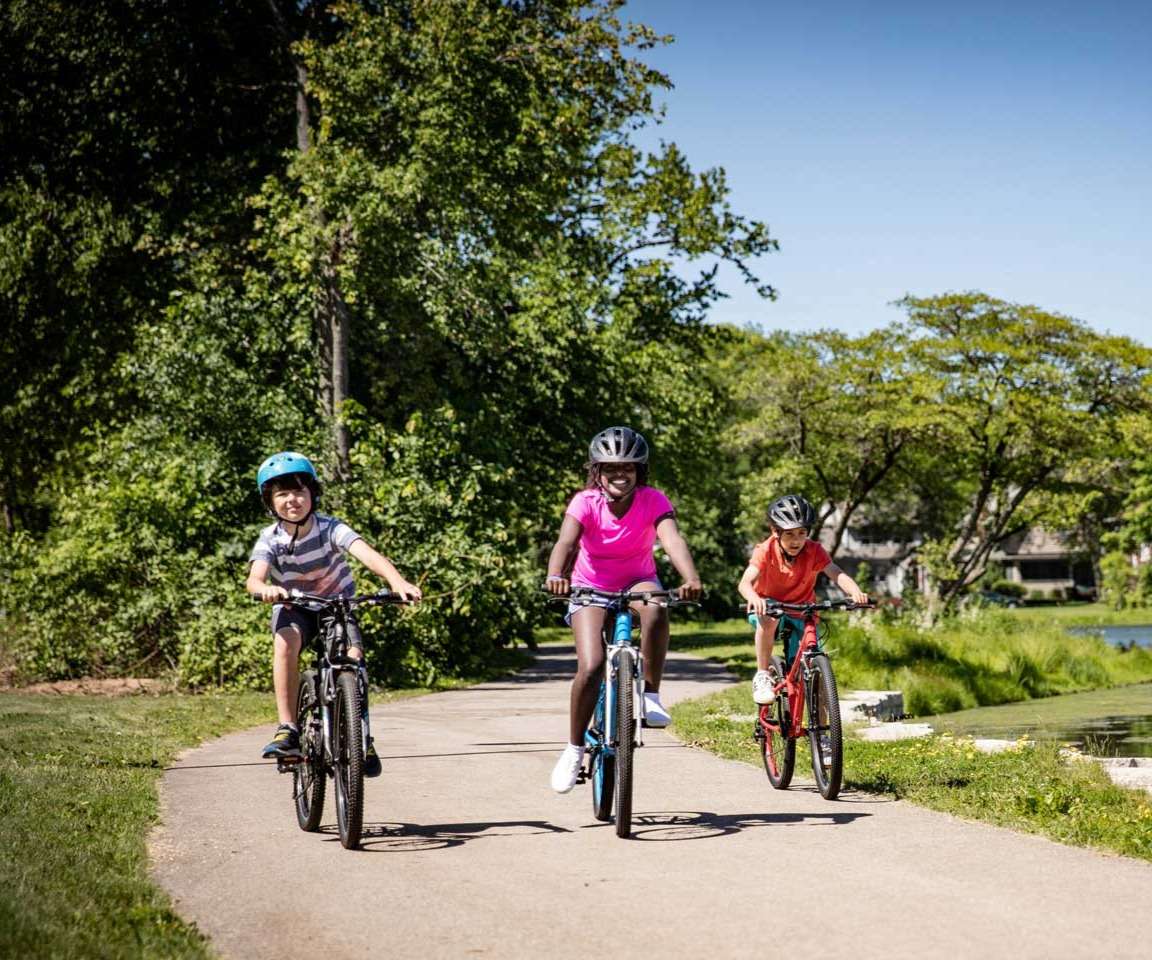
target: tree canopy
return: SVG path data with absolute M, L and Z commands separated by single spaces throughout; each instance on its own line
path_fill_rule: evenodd
M 904 299 L 906 319 L 864 336 L 727 330 L 707 323 L 723 261 L 768 301 L 775 291 L 758 273 L 776 243 L 766 225 L 733 211 L 723 169 L 696 171 L 674 142 L 642 150 L 636 132 L 659 119 L 656 99 L 670 81 L 644 61 L 661 37 L 622 18 L 623 0 L 210 0 L 196 3 L 114 0 L 48 6 L 15 0 L 0 11 L 0 80 L 11 94 L 0 107 L 0 297 L 5 378 L 0 400 L 0 657 L 30 676 L 170 670 L 188 685 L 266 683 L 266 615 L 242 594 L 246 556 L 264 519 L 253 475 L 271 451 L 302 449 L 321 465 L 323 502 L 422 584 L 429 601 L 400 621 L 374 623 L 376 677 L 404 681 L 472 669 L 500 645 L 529 638 L 544 616 L 537 583 L 566 501 L 581 485 L 587 438 L 613 422 L 640 428 L 653 446 L 653 481 L 671 493 L 717 614 L 732 612 L 735 582 L 770 498 L 797 489 L 819 503 L 834 551 L 852 524 L 895 530 L 910 544 L 944 608 L 981 576 L 993 547 L 1025 523 L 1061 523 L 1102 549 L 1122 512 L 1129 542 L 1149 525 L 1134 492 L 1147 486 L 1147 457 L 1135 451 L 1148 410 L 1148 351 L 1062 316 L 975 293 Z

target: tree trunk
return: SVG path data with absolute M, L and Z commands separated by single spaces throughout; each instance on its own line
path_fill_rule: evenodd
M 320 399 L 323 416 L 330 426 L 332 450 L 338 479 L 347 480 L 351 475 L 349 435 L 342 419 L 342 408 L 349 395 L 349 352 L 350 312 L 339 281 L 339 268 L 345 248 L 351 239 L 347 228 L 341 228 L 320 256 L 322 288 L 316 307 L 315 320 L 320 348 Z M 296 89 L 296 135 L 298 152 L 304 157 L 311 152 L 313 122 L 307 92 L 307 68 L 292 51 L 292 38 L 278 0 L 268 1 L 295 73 Z M 320 204 L 313 204 L 313 214 L 321 236 L 327 236 L 328 218 Z

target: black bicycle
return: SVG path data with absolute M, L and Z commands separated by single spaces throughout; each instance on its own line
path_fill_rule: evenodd
M 358 848 L 363 827 L 364 761 L 370 738 L 368 711 L 368 684 L 364 660 L 347 656 L 348 647 L 360 644 L 355 611 L 360 606 L 411 603 L 400 596 L 386 591 L 373 595 L 349 597 L 328 597 L 291 590 L 287 602 L 318 613 L 320 628 L 311 642 L 316 666 L 300 674 L 295 718 L 300 732 L 301 757 L 278 759 L 278 770 L 293 773 L 293 797 L 299 828 L 313 833 L 320 828 L 328 775 L 335 781 L 337 822 L 341 844 L 348 849 Z

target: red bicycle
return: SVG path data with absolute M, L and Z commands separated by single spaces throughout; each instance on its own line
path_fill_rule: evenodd
M 784 657 L 773 655 L 769 668 L 775 695 L 770 703 L 761 705 L 753 734 L 760 744 L 764 766 L 770 782 L 775 789 L 787 789 L 794 773 L 797 740 L 807 736 L 810 746 L 813 772 L 819 792 L 827 800 L 835 799 L 841 787 L 843 768 L 843 740 L 837 688 L 829 656 L 823 649 L 829 628 L 819 620 L 819 611 L 871 608 L 873 604 L 858 604 L 846 599 L 797 604 L 768 599 L 767 616 L 777 618 L 775 641 L 785 653 Z M 750 614 L 749 621 L 756 624 L 756 614 Z

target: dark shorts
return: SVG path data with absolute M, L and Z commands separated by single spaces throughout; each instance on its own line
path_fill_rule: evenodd
M 276 604 L 273 608 L 271 620 L 271 630 L 274 635 L 287 627 L 295 626 L 302 637 L 303 645 L 307 646 L 319 632 L 319 617 L 318 613 L 295 606 Z
M 303 648 L 307 648 L 320 631 L 320 614 L 300 607 L 277 604 L 273 607 L 271 622 L 271 631 L 275 634 L 286 627 L 295 626 L 301 635 Z M 363 638 L 356 623 L 349 623 L 348 628 L 348 646 L 364 647 Z

